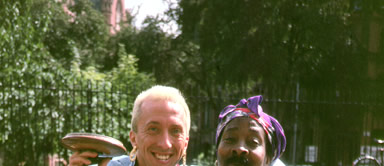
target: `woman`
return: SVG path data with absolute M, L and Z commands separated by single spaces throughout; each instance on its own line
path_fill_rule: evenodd
M 216 133 L 217 160 L 215 165 L 224 166 L 228 165 L 255 166 L 260 166 L 273 165 L 276 161 L 281 162 L 278 159 L 285 150 L 286 140 L 282 126 L 279 123 L 276 119 L 263 112 L 262 108 L 260 104 L 262 100 L 262 96 L 255 96 L 248 99 L 249 100 L 242 99 L 236 106 L 232 105 L 226 106 L 219 116 L 219 122 Z
M 189 139 L 190 121 L 190 112 L 184 98 L 178 90 L 171 87 L 159 86 L 155 86 L 138 95 L 135 101 L 131 119 L 132 129 L 130 132 L 130 139 L 133 149 L 130 154 L 130 156 L 123 156 L 112 159 L 111 161 L 104 159 L 100 165 L 117 166 L 176 166 L 182 158 L 184 166 L 186 161 L 186 151 Z M 76 152 L 70 157 L 70 165 L 77 165 L 90 164 L 91 162 L 88 158 L 93 158 L 97 156 L 97 153 L 87 151 L 82 153 Z

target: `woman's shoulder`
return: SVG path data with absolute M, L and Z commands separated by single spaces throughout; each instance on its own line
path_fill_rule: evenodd
M 134 162 L 131 162 L 130 158 L 128 157 L 130 156 L 124 155 L 122 156 L 114 157 L 108 164 L 107 166 L 134 166 Z

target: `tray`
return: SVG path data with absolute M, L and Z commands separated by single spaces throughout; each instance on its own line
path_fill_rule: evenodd
M 111 157 L 118 156 L 126 154 L 126 149 L 123 144 L 123 143 L 118 140 L 111 137 L 106 136 L 97 134 L 89 133 L 70 133 L 61 139 L 61 144 L 65 147 L 73 151 L 81 151 L 88 150 L 95 151 L 99 153 L 99 155 L 105 155 Z

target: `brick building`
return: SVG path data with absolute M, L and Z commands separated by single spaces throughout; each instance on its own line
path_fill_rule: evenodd
M 105 20 L 109 26 L 109 31 L 111 34 L 115 34 L 117 32 L 121 29 L 120 24 L 120 23 L 126 19 L 126 15 L 127 11 L 125 9 L 125 5 L 124 0 L 89 0 L 94 4 L 94 8 L 100 11 L 105 16 L 106 20 Z M 75 4 L 77 0 L 66 0 L 66 1 L 63 5 L 63 10 L 64 8 L 65 12 L 74 17 L 75 17 L 75 14 L 71 12 L 68 8 L 69 5 L 73 5 Z M 62 0 L 57 0 L 60 1 L 64 1 Z

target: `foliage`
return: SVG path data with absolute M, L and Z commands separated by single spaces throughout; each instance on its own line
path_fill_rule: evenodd
M 26 77 L 33 77 L 37 76 L 44 77 L 49 77 L 49 71 L 55 71 L 59 72 L 60 65 L 55 60 L 51 58 L 49 53 L 43 45 L 42 38 L 48 30 L 48 26 L 50 23 L 50 13 L 45 13 L 42 17 L 34 18 L 27 13 L 32 9 L 23 7 L 21 3 L 16 2 L 14 3 L 4 3 L 5 9 L 0 11 L 2 16 L 1 20 L 2 24 L 0 31 L 1 31 L 0 50 L 1 61 L 3 64 L 0 68 L 2 76 L 11 75 L 15 77 L 25 76 Z M 24 2 L 28 5 L 29 1 Z
M 130 126 L 130 112 L 134 98 L 138 93 L 155 82 L 151 75 L 144 74 L 137 71 L 137 60 L 133 55 L 127 56 L 124 49 L 120 49 L 117 57 L 122 59 L 119 63 L 119 67 L 110 72 L 99 73 L 98 66 L 104 65 L 97 60 L 105 57 L 95 57 L 98 53 L 103 54 L 104 44 L 108 41 L 102 31 L 97 32 L 98 25 L 92 28 L 92 20 L 85 23 L 84 15 L 79 16 L 77 22 L 69 24 L 65 23 L 66 18 L 56 17 L 59 5 L 52 2 L 45 4 L 46 0 L 38 1 L 30 1 L 1 1 L 0 5 L 4 8 L 0 11 L 1 16 L 0 21 L 0 115 L 0 144 L 1 158 L 12 159 L 1 161 L 0 165 L 17 165 L 22 162 L 28 165 L 44 165 L 46 155 L 58 153 L 68 159 L 68 151 L 59 151 L 60 147 L 59 140 L 66 134 L 70 132 L 89 132 L 103 134 L 117 138 L 128 146 L 128 133 Z M 77 28 L 85 30 L 80 32 L 71 32 Z M 93 24 L 101 24 L 101 21 L 97 22 Z M 64 44 L 58 43 L 62 39 Z M 91 26 L 89 31 L 86 26 Z
M 255 85 L 287 87 L 276 91 L 298 91 L 302 87 L 313 87 L 324 90 L 323 86 L 332 89 L 351 87 L 356 91 L 357 87 L 367 90 L 371 88 L 376 90 L 383 89 L 377 87 L 373 88 L 366 85 L 376 81 L 374 77 L 369 76 L 370 71 L 380 72 L 383 68 L 383 58 L 379 58 L 382 53 L 382 48 L 372 51 L 367 45 L 372 44 L 373 29 L 372 24 L 379 26 L 376 35 L 378 35 L 376 43 L 382 47 L 383 40 L 381 33 L 383 15 L 381 1 L 377 0 L 364 1 L 358 0 L 293 1 L 285 0 L 230 0 L 226 1 L 212 0 L 179 0 L 179 8 L 172 8 L 169 12 L 177 21 L 181 27 L 182 33 L 177 39 L 183 44 L 191 42 L 196 48 L 182 65 L 195 64 L 192 75 L 187 72 L 191 70 L 185 70 L 185 76 L 194 75 L 192 82 L 205 88 L 206 95 L 211 103 L 216 103 L 214 96 L 228 97 L 211 87 L 223 86 L 223 93 L 236 94 L 239 89 L 248 89 L 248 93 L 253 94 L 257 93 Z M 337 161 L 333 159 L 334 155 L 327 155 L 327 151 L 319 152 L 319 160 L 327 165 L 334 165 Z M 319 145 L 319 149 L 327 149 L 330 142 L 323 139 Z M 189 47 L 178 47 L 182 53 L 189 53 Z M 303 153 L 297 149 L 293 149 L 293 155 Z M 296 88 L 289 88 L 287 84 L 297 84 Z M 325 116 L 331 120 L 335 114 Z M 276 90 L 272 88 L 271 92 L 261 92 L 270 94 Z M 311 110 L 304 110 L 296 116 Z M 337 119 L 326 121 L 336 123 Z M 315 92 L 312 96 L 321 95 Z M 329 109 L 321 107 L 321 111 Z M 214 111 L 221 110 L 215 107 Z M 340 108 L 341 112 L 346 108 Z M 308 139 L 306 135 L 303 140 Z M 300 105 L 296 105 L 297 110 Z
M 71 61 L 75 58 L 72 50 L 75 46 L 81 55 L 80 58 L 80 67 L 85 68 L 89 66 L 93 66 L 97 68 L 103 67 L 103 61 L 108 55 L 110 57 L 108 45 L 109 38 L 108 27 L 103 15 L 98 11 L 92 7 L 92 3 L 88 0 L 79 0 L 73 5 L 69 5 L 67 12 L 63 10 L 62 4 L 58 3 L 52 3 L 51 1 L 45 2 L 43 1 L 38 5 L 43 6 L 37 9 L 42 8 L 51 12 L 52 14 L 50 27 L 48 32 L 44 39 L 44 43 L 48 48 L 49 52 L 62 64 L 67 67 L 71 65 Z M 47 3 L 51 5 L 43 4 Z
M 145 21 L 145 26 L 141 30 L 133 29 L 128 28 L 120 32 L 117 36 L 117 42 L 124 44 L 127 51 L 127 53 L 136 55 L 138 59 L 138 65 L 139 71 L 149 73 L 153 73 L 154 76 L 159 83 L 172 82 L 172 74 L 175 68 L 174 63 L 177 56 L 172 54 L 173 48 L 172 50 L 171 45 L 172 37 L 167 34 L 161 29 L 159 25 L 162 22 L 156 18 L 147 18 Z
M 13 161 L 6 161 L 5 165 L 17 165 L 17 162 L 24 161 L 27 157 L 32 163 L 39 159 L 39 153 L 29 153 L 29 155 L 20 155 L 21 150 L 28 151 L 27 149 L 34 151 L 43 146 L 39 142 L 35 142 L 31 139 L 21 139 L 20 135 L 26 137 L 32 137 L 36 139 L 42 139 L 42 134 L 49 134 L 30 129 L 30 122 L 22 120 L 30 115 L 38 99 L 33 98 L 35 92 L 25 91 L 19 87 L 31 86 L 30 79 L 43 79 L 50 82 L 54 73 L 61 74 L 60 65 L 50 58 L 50 53 L 46 50 L 42 41 L 42 37 L 47 31 L 50 17 L 49 12 L 35 20 L 30 14 L 31 8 L 24 7 L 32 4 L 29 0 L 23 3 L 17 2 L 9 2 L 4 4 L 4 10 L 1 10 L 2 22 L 0 29 L 1 33 L 0 46 L 1 65 L 0 70 L 2 83 L 1 100 L 1 133 L 0 143 L 5 149 L 4 153 L 12 157 Z M 14 84 L 14 88 L 3 88 L 6 84 L 10 84 L 13 80 L 17 80 L 18 84 Z M 36 114 L 44 115 L 44 108 L 36 110 Z M 43 123 L 35 123 L 39 128 L 44 126 Z M 20 111 L 26 112 L 19 116 L 15 116 Z M 27 98 L 25 103 L 19 101 L 23 98 Z M 35 85 L 38 87 L 42 85 L 42 81 L 39 85 Z
M 215 163 L 216 158 L 215 153 L 216 155 L 215 150 L 216 152 L 215 146 L 211 146 L 209 150 L 207 152 L 203 152 L 198 155 L 194 162 L 197 163 L 198 166 L 208 166 L 215 165 L 212 163 Z
M 238 83 L 243 84 L 250 80 L 261 80 L 265 83 L 299 81 L 304 83 L 320 85 L 318 83 L 333 84 L 337 82 L 341 85 L 349 84 L 353 80 L 367 79 L 367 58 L 359 46 L 350 23 L 350 17 L 352 13 L 349 0 L 328 1 L 315 2 L 309 1 L 249 1 L 245 0 L 237 1 L 199 0 L 195 1 L 181 0 L 179 4 L 180 8 L 172 9 L 177 18 L 182 30 L 181 38 L 188 41 L 192 41 L 200 47 L 198 56 L 202 59 L 200 75 L 204 77 L 210 76 L 212 84 Z
M 112 82 L 119 84 L 121 82 L 125 82 L 123 83 L 129 85 L 133 85 L 137 82 L 140 82 L 145 84 L 148 88 L 148 86 L 154 84 L 155 80 L 150 75 L 142 73 L 139 73 L 137 69 L 137 63 L 138 59 L 133 55 L 129 54 L 129 55 L 126 53 L 125 48 L 123 44 L 119 44 L 119 47 L 118 56 L 120 60 L 118 62 L 118 67 L 114 68 L 110 74 Z
M 141 29 L 129 28 L 123 29 L 120 33 L 116 35 L 116 42 L 124 44 L 127 51 L 127 53 L 136 55 L 138 59 L 138 67 L 140 71 L 153 74 L 156 79 L 157 83 L 178 86 L 185 86 L 196 85 L 194 80 L 200 73 L 196 73 L 196 71 L 200 71 L 199 65 L 201 61 L 200 57 L 196 55 L 198 51 L 199 46 L 192 42 L 185 40 L 183 40 L 173 34 L 169 34 L 162 29 L 161 25 L 168 21 L 160 19 L 157 17 L 147 17 Z

